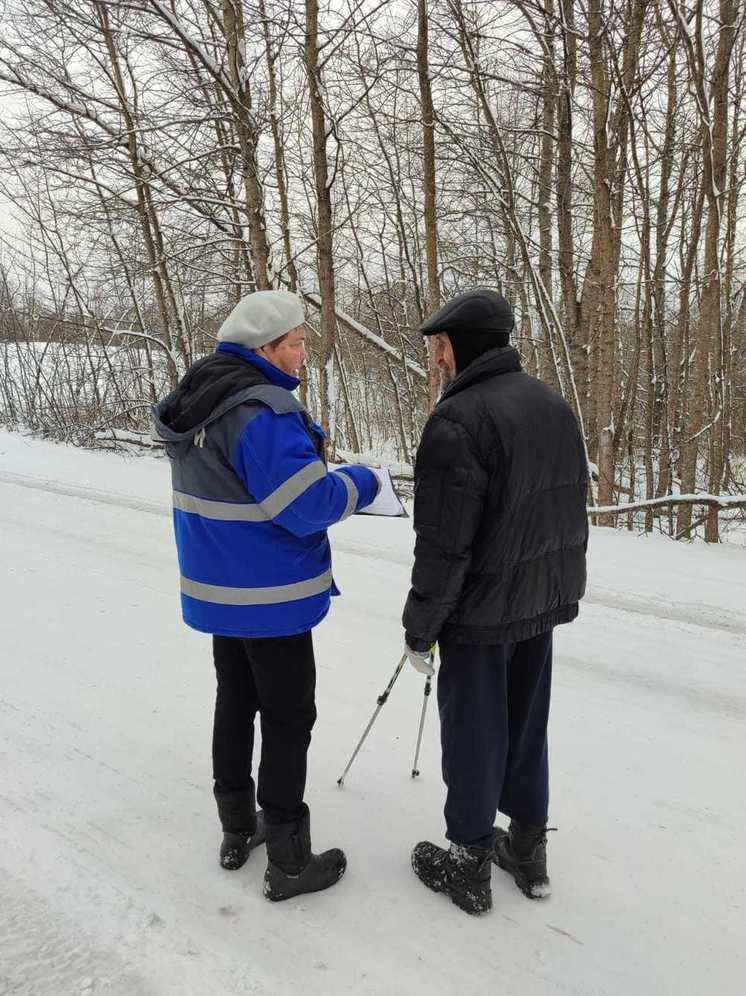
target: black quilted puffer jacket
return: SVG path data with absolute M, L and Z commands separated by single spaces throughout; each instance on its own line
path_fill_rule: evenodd
M 474 645 L 523 641 L 575 618 L 585 589 L 588 530 L 586 508 L 588 469 L 582 439 L 572 410 L 554 390 L 522 371 L 517 351 L 510 346 L 487 351 L 459 374 L 444 393 L 425 426 L 416 459 L 414 517 L 416 540 L 412 585 L 402 618 L 411 649 L 424 649 L 439 639 Z

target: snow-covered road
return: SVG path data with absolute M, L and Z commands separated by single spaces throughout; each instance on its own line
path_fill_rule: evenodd
M 244 993 L 464 994 L 741 994 L 746 976 L 743 827 L 746 819 L 743 761 L 746 744 L 746 550 L 683 545 L 597 530 L 591 542 L 591 589 L 578 623 L 558 630 L 551 740 L 553 804 L 550 862 L 555 894 L 546 904 L 529 903 L 504 874 L 493 873 L 494 912 L 474 920 L 420 886 L 409 869 L 409 849 L 419 838 L 443 838 L 436 716 L 428 716 L 418 782 L 409 778 L 422 693 L 421 678 L 405 670 L 341 792 L 335 783 L 399 657 L 399 622 L 411 555 L 411 523 L 354 517 L 334 531 L 335 575 L 344 594 L 317 633 L 319 720 L 313 736 L 308 797 L 316 847 L 345 846 L 351 867 L 342 882 L 329 892 L 274 906 L 261 897 L 263 854 L 255 853 L 242 871 L 227 873 L 216 864 L 218 833 L 211 795 L 209 747 L 213 685 L 208 639 L 183 628 L 178 615 L 177 576 L 167 508 L 167 469 L 163 460 L 85 453 L 0 433 L 0 531 L 2 618 L 0 649 L 0 994 L 230 995 Z

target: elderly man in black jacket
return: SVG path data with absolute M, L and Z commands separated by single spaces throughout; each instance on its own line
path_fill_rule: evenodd
M 584 444 L 572 412 L 557 392 L 522 371 L 518 352 L 508 344 L 514 318 L 508 302 L 496 292 L 481 287 L 452 299 L 423 325 L 421 334 L 435 336 L 435 360 L 450 381 L 425 426 L 416 461 L 414 521 L 416 540 L 412 585 L 403 615 L 407 653 L 415 668 L 432 674 L 432 647 L 439 643 L 441 662 L 438 685 L 448 850 L 427 842 L 418 843 L 411 854 L 414 871 L 427 887 L 444 893 L 470 914 L 491 909 L 491 863 L 510 872 L 526 895 L 535 899 L 549 894 L 546 860 L 548 793 L 547 726 L 550 697 L 553 627 L 574 620 L 585 589 L 587 462 Z M 511 820 L 508 832 L 493 827 L 498 809 Z

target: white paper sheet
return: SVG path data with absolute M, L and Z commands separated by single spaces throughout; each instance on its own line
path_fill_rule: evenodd
M 396 517 L 409 517 L 394 489 L 390 471 L 386 468 L 368 468 L 376 475 L 381 482 L 381 489 L 377 496 L 371 504 L 356 514 Z

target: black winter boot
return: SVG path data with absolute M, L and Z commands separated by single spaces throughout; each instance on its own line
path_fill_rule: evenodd
M 323 890 L 336 883 L 344 874 L 346 867 L 346 856 L 340 849 L 334 848 L 317 855 L 312 853 L 311 848 L 309 811 L 306 806 L 304 815 L 299 821 L 278 825 L 266 824 L 268 863 L 264 880 L 264 896 L 273 901 L 280 901 L 302 894 Z
M 512 875 L 516 883 L 528 898 L 539 899 L 548 897 L 551 893 L 550 881 L 547 874 L 546 846 L 548 830 L 555 829 L 542 826 L 521 825 L 512 819 L 508 832 L 497 827 L 493 855 L 493 860 L 498 866 Z
M 414 872 L 427 887 L 436 892 L 445 892 L 458 907 L 470 914 L 480 914 L 488 912 L 492 907 L 491 881 L 491 862 L 493 851 L 489 848 L 472 847 L 452 843 L 447 851 L 429 842 L 420 842 L 413 849 L 411 859 Z
M 224 832 L 220 850 L 220 864 L 224 869 L 235 870 L 243 866 L 252 850 L 265 841 L 265 828 L 263 812 L 256 812 L 255 790 L 253 786 L 249 789 L 224 793 L 215 788 L 214 792 L 221 824 Z

